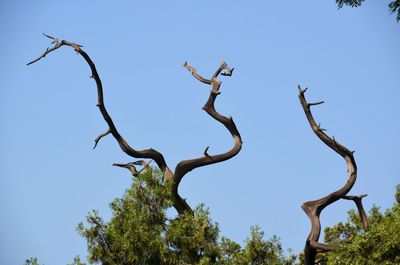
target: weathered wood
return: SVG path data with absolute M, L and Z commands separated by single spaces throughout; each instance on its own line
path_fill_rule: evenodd
M 308 103 L 305 98 L 305 93 L 307 89 L 302 90 L 299 85 L 299 100 L 311 128 L 316 136 L 329 147 L 344 158 L 347 166 L 348 175 L 348 179 L 342 188 L 322 198 L 316 200 L 304 202 L 302 208 L 309 218 L 311 222 L 311 230 L 307 238 L 304 250 L 304 265 L 314 265 L 317 253 L 320 252 L 324 252 L 332 250 L 335 246 L 318 242 L 321 230 L 320 215 L 324 208 L 340 199 L 349 199 L 350 197 L 346 196 L 353 186 L 357 178 L 357 166 L 353 155 L 354 151 L 351 151 L 336 141 L 335 137 L 329 137 L 321 127 L 315 121 L 311 111 L 311 107 L 323 103 L 323 101 L 315 103 Z M 365 229 L 366 229 L 368 222 L 361 203 L 361 198 L 357 199 L 351 197 L 357 204 Z
M 215 110 L 214 103 L 217 97 L 220 94 L 219 89 L 222 83 L 216 79 L 220 75 L 231 76 L 233 70 L 224 61 L 216 71 L 210 80 L 201 77 L 193 67 L 188 66 L 186 62 L 183 66 L 187 69 L 192 72 L 193 76 L 202 82 L 213 86 L 209 98 L 203 108 L 209 115 L 224 125 L 232 135 L 234 142 L 232 149 L 225 153 L 214 155 L 208 155 L 208 146 L 204 152 L 204 157 L 188 160 L 184 160 L 177 164 L 174 174 L 168 167 L 163 155 L 155 149 L 151 148 L 143 150 L 137 150 L 130 146 L 118 131 L 104 104 L 103 89 L 101 80 L 95 65 L 87 53 L 83 50 L 81 45 L 67 41 L 58 39 L 45 34 L 44 35 L 52 40 L 53 47 L 46 49 L 44 53 L 26 65 L 32 64 L 42 59 L 47 55 L 63 46 L 68 46 L 73 48 L 77 53 L 83 57 L 89 66 L 92 72 L 91 77 L 96 81 L 98 99 L 96 104 L 108 126 L 107 130 L 96 138 L 94 148 L 95 148 L 101 139 L 110 133 L 118 143 L 123 152 L 132 157 L 143 159 L 149 159 L 154 160 L 163 174 L 164 181 L 168 182 L 172 180 L 172 194 L 174 201 L 174 207 L 180 215 L 186 212 L 193 213 L 192 209 L 178 193 L 178 188 L 182 179 L 187 173 L 196 168 L 224 161 L 233 157 L 241 150 L 242 142 L 240 135 L 232 118 L 224 117 Z M 125 163 L 115 163 L 114 166 L 126 168 L 135 176 L 141 172 L 150 162 L 141 161 L 142 170 L 136 170 L 137 162 Z

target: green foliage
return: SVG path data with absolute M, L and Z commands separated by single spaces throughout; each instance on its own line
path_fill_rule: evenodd
M 194 210 L 194 215 L 187 213 L 171 222 L 167 228 L 166 239 L 169 244 L 171 250 L 176 257 L 181 257 L 179 261 L 183 264 L 215 264 L 219 256 L 219 250 L 218 241 L 219 229 L 217 224 L 213 223 L 209 217 L 209 213 L 208 209 L 205 209 L 204 205 L 200 205 Z
M 336 5 L 337 3 L 338 8 L 342 8 L 345 5 L 351 7 L 358 7 L 362 5 L 362 3 L 366 0 L 336 0 Z M 396 0 L 391 2 L 387 5 L 392 13 L 396 13 L 397 11 L 396 19 L 398 23 L 400 20 L 400 0 Z
M 392 2 L 388 5 L 390 10 L 393 13 L 397 12 L 396 19 L 398 23 L 400 20 L 400 0 L 397 0 Z
M 238 264 L 242 264 L 243 262 L 243 250 L 242 250 L 240 245 L 237 243 L 225 237 L 222 237 L 220 245 L 221 253 L 221 260 L 220 264 L 223 265 Z
M 78 225 L 78 231 L 87 241 L 89 254 L 88 259 L 89 263 L 97 263 L 110 265 L 139 264 L 144 265 L 149 264 L 182 265 L 191 264 L 206 265 L 210 264 L 231 265 L 256 265 L 260 264 L 281 265 L 293 265 L 296 258 L 293 254 L 286 258 L 283 253 L 282 246 L 277 236 L 267 241 L 263 239 L 264 233 L 257 227 L 251 229 L 251 236 L 247 241 L 243 250 L 240 245 L 225 237 L 220 240 L 218 224 L 214 223 L 209 216 L 209 211 L 202 204 L 196 208 L 193 215 L 188 213 L 169 221 L 166 211 L 172 206 L 171 187 L 169 183 L 164 183 L 160 171 L 149 168 L 135 179 L 132 185 L 121 199 L 117 199 L 110 205 L 113 215 L 109 222 L 104 221 L 95 210 L 87 216 L 88 227 L 85 227 L 82 223 Z M 72 265 L 83 265 L 77 256 Z
M 117 265 L 126 264 L 170 264 L 168 247 L 163 236 L 167 219 L 165 210 L 171 206 L 171 197 L 167 185 L 163 185 L 160 172 L 152 170 L 150 167 L 145 173 L 137 177 L 130 188 L 121 199 L 117 199 L 110 204 L 113 214 L 112 219 L 106 224 L 95 210 L 87 216 L 88 228 L 84 227 L 82 223 L 78 225 L 78 231 L 87 240 L 89 256 L 87 260 L 91 263 L 113 264 Z
M 24 265 L 39 265 L 38 259 L 36 258 L 31 257 L 30 259 L 25 260 L 25 261 Z
M 87 265 L 81 261 L 79 256 L 77 256 L 75 257 L 73 262 L 67 265 Z
M 158 170 L 149 168 L 133 180 L 131 188 L 127 190 L 122 198 L 114 200 L 110 205 L 113 214 L 111 220 L 106 222 L 102 219 L 97 211 L 92 211 L 87 217 L 88 228 L 79 223 L 77 230 L 88 242 L 88 262 L 92 264 L 117 265 L 151 265 L 155 264 L 172 265 L 289 265 L 303 264 L 303 255 L 298 257 L 290 253 L 286 256 L 279 238 L 275 236 L 267 240 L 264 239 L 264 232 L 257 226 L 251 227 L 250 236 L 246 241 L 243 248 L 237 243 L 225 237 L 220 238 L 218 224 L 211 220 L 208 209 L 201 205 L 196 208 L 193 215 L 188 213 L 171 220 L 167 216 L 166 212 L 172 205 L 171 184 L 163 182 L 162 174 Z M 363 231 L 359 215 L 353 210 L 349 211 L 349 216 L 347 221 L 325 229 L 325 243 L 335 244 L 336 248 L 329 253 L 319 254 L 318 259 L 323 261 L 318 264 L 337 265 L 345 264 L 360 265 L 369 265 L 378 264 L 391 265 L 400 264 L 400 195 L 400 184 L 396 188 L 396 205 L 382 213 L 379 208 L 374 206 L 369 212 L 369 228 L 367 232 Z M 31 258 L 25 261 L 24 265 L 39 265 L 37 258 Z M 71 265 L 85 265 L 77 255 Z
M 343 5 L 344 5 L 352 7 L 357 7 L 361 6 L 361 4 L 366 0 L 336 0 L 336 3 L 340 9 L 341 7 L 342 9 Z
M 266 241 L 263 238 L 265 233 L 257 226 L 254 227 L 251 227 L 251 237 L 247 239 L 243 254 L 245 262 L 240 264 L 265 265 L 287 265 L 294 264 L 296 257 L 295 255 L 291 255 L 288 257 L 283 256 L 283 250 L 282 246 L 278 237 L 274 236 L 270 239 Z
M 396 187 L 396 191 L 395 198 L 397 203 L 400 204 L 400 185 L 399 183 Z
M 348 220 L 344 223 L 339 223 L 331 228 L 325 228 L 325 242 L 332 243 L 336 245 L 335 249 L 326 255 L 328 265 L 332 264 L 339 265 L 343 264 L 366 265 L 373 265 L 378 264 L 391 265 L 400 264 L 400 206 L 398 198 L 400 190 L 400 186 L 398 185 L 396 194 L 397 204 L 383 213 L 380 212 L 379 208 L 374 206 L 370 211 L 369 218 L 369 228 L 365 233 L 362 229 L 360 219 L 358 215 L 354 211 L 350 211 Z
M 251 233 L 250 238 L 247 238 L 243 250 L 240 245 L 224 237 L 221 239 L 220 247 L 222 255 L 219 264 L 224 265 L 232 265 L 230 264 L 239 265 L 294 265 L 297 258 L 296 255 L 291 254 L 287 257 L 284 255 L 282 245 L 278 237 L 274 236 L 268 240 L 264 240 L 264 232 L 257 226 L 251 228 Z

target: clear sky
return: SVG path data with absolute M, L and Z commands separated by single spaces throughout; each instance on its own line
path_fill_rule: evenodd
M 248 235 L 250 225 L 260 225 L 268 237 L 278 234 L 286 248 L 301 251 L 310 227 L 309 221 L 299 206 L 305 201 L 319 198 L 342 186 L 348 177 L 343 159 L 319 141 L 311 131 L 297 98 L 297 84 L 309 87 L 306 96 L 311 101 L 326 100 L 324 104 L 313 109 L 316 119 L 341 143 L 354 151 L 360 174 L 351 194 L 369 193 L 365 201 L 366 209 L 376 204 L 386 208 L 394 203 L 394 186 L 400 182 L 400 130 L 399 115 L 400 25 L 390 13 L 384 1 L 366 1 L 362 8 L 338 10 L 333 0 L 249 1 L 26 1 L 5 1 L 0 2 L 1 61 L 0 66 L 0 172 L 0 264 L 17 265 L 34 255 L 47 265 L 67 264 L 76 254 L 86 258 L 86 242 L 76 233 L 75 228 L 91 209 L 98 209 L 106 219 L 110 217 L 109 203 L 129 187 L 131 178 L 126 170 L 112 167 L 112 163 L 132 161 L 120 149 L 112 137 L 103 138 L 96 150 L 92 150 L 95 137 L 107 128 L 96 106 L 96 90 L 87 64 L 68 46 L 27 67 L 27 62 L 41 54 L 51 43 L 42 32 L 83 45 L 96 64 L 103 81 L 106 105 L 121 133 L 131 145 L 139 149 L 152 147 L 162 152 L 172 169 L 181 160 L 200 156 L 207 145 L 211 154 L 229 149 L 232 141 L 228 132 L 201 109 L 208 96 L 209 87 L 197 81 L 180 65 L 186 61 L 206 76 L 210 76 L 224 59 L 235 69 L 233 77 L 223 78 L 222 93 L 215 104 L 220 113 L 233 116 L 244 141 L 243 149 L 236 157 L 226 162 L 195 170 L 185 177 L 179 190 L 192 206 L 204 202 L 210 209 L 213 219 L 220 224 L 222 234 L 242 243 Z M 322 226 L 331 225 L 346 219 L 346 212 L 355 205 L 344 200 L 329 207 L 322 214 Z

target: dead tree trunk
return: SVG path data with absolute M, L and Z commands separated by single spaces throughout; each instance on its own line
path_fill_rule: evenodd
M 94 149 L 102 138 L 110 133 L 118 143 L 123 152 L 134 158 L 143 159 L 149 159 L 155 162 L 161 171 L 165 182 L 172 182 L 172 194 L 174 202 L 174 207 L 181 216 L 186 212 L 193 213 L 192 209 L 178 193 L 179 185 L 182 179 L 187 173 L 196 168 L 228 160 L 238 154 L 242 146 L 242 142 L 240 134 L 232 118 L 223 116 L 215 110 L 214 103 L 217 97 L 220 94 L 219 89 L 222 83 L 216 78 L 220 75 L 231 76 L 233 69 L 229 68 L 227 64 L 223 61 L 210 80 L 202 77 L 194 68 L 185 63 L 183 66 L 190 71 L 195 78 L 202 82 L 211 86 L 211 91 L 208 99 L 203 108 L 209 115 L 226 127 L 233 137 L 233 147 L 228 151 L 222 154 L 210 155 L 208 152 L 209 147 L 206 148 L 202 157 L 188 160 L 184 160 L 177 164 L 174 173 L 168 167 L 163 155 L 158 151 L 153 149 L 137 150 L 130 146 L 125 139 L 121 136 L 107 110 L 104 103 L 102 82 L 93 62 L 87 53 L 83 50 L 81 45 L 71 42 L 55 38 L 45 34 L 44 35 L 52 40 L 53 47 L 47 48 L 43 54 L 36 59 L 28 63 L 28 65 L 32 64 L 40 60 L 50 53 L 63 46 L 68 46 L 73 48 L 77 53 L 83 57 L 89 66 L 92 72 L 91 77 L 96 81 L 98 99 L 96 104 L 108 126 L 107 130 L 99 135 L 95 140 Z M 113 164 L 116 166 L 126 168 L 136 177 L 151 161 L 147 162 L 141 160 L 124 164 L 119 163 Z M 139 165 L 143 168 L 138 171 L 135 166 Z
M 320 199 L 311 201 L 304 202 L 301 206 L 311 221 L 311 231 L 307 238 L 304 250 L 304 265 L 312 265 L 316 264 L 316 255 L 320 252 L 326 252 L 332 250 L 335 246 L 318 242 L 321 230 L 320 215 L 323 209 L 329 205 L 341 199 L 353 200 L 356 203 L 364 229 L 367 230 L 368 222 L 361 200 L 367 195 L 353 196 L 347 196 L 347 194 L 351 189 L 355 183 L 357 176 L 357 166 L 353 155 L 354 151 L 351 151 L 336 141 L 334 137 L 330 137 L 325 133 L 325 129 L 321 128 L 319 124 L 316 123 L 311 112 L 311 107 L 317 105 L 324 103 L 323 101 L 314 103 L 308 103 L 305 98 L 305 93 L 307 89 L 302 90 L 299 85 L 299 99 L 311 128 L 318 138 L 334 151 L 344 158 L 347 166 L 348 175 L 348 179 L 343 187 Z

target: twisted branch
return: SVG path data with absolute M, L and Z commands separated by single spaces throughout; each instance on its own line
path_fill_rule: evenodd
M 122 136 L 121 136 L 116 127 L 105 106 L 103 96 L 103 88 L 101 80 L 95 65 L 91 59 L 88 55 L 82 48 L 83 46 L 75 43 L 64 40 L 60 40 L 51 36 L 44 34 L 47 37 L 53 40 L 51 43 L 55 45 L 51 48 L 47 48 L 43 54 L 34 60 L 28 63 L 27 65 L 32 64 L 40 60 L 50 53 L 54 51 L 63 46 L 68 46 L 73 48 L 77 53 L 83 57 L 89 66 L 92 73 L 91 77 L 95 80 L 97 88 L 98 100 L 96 106 L 98 106 L 101 113 L 109 128 L 106 132 L 100 135 L 95 141 L 95 146 L 102 137 L 108 134 L 108 130 L 113 136 L 118 143 L 123 152 L 132 157 L 137 158 L 151 159 L 155 161 L 160 169 L 164 173 L 164 178 L 168 179 L 172 179 L 172 173 L 168 167 L 162 154 L 152 148 L 143 150 L 136 150 L 130 146 Z
M 186 211 L 192 212 L 191 208 L 188 205 L 180 196 L 178 192 L 178 187 L 182 179 L 187 173 L 196 168 L 213 164 L 227 160 L 235 156 L 241 150 L 242 144 L 242 140 L 239 132 L 232 118 L 233 117 L 226 117 L 218 113 L 215 109 L 214 104 L 217 97 L 220 94 L 219 89 L 222 83 L 217 78 L 220 74 L 226 76 L 231 76 L 233 71 L 225 62 L 222 62 L 218 69 L 216 70 L 211 79 L 206 79 L 199 74 L 196 69 L 188 65 L 186 61 L 182 66 L 189 70 L 196 79 L 203 83 L 211 85 L 212 88 L 208 99 L 203 108 L 208 114 L 216 120 L 224 125 L 231 134 L 233 138 L 233 147 L 228 151 L 224 153 L 214 155 L 210 155 L 208 152 L 209 147 L 206 148 L 202 157 L 183 161 L 179 162 L 175 169 L 175 173 L 173 177 L 174 182 L 173 189 L 173 195 L 176 199 L 177 204 L 176 207 L 180 215 Z
M 319 125 L 317 125 L 311 112 L 311 106 L 322 104 L 323 101 L 315 103 L 308 103 L 305 98 L 305 92 L 307 88 L 303 90 L 298 85 L 299 93 L 299 99 L 311 128 L 318 138 L 334 151 L 344 158 L 347 166 L 348 175 L 348 179 L 344 186 L 338 190 L 318 200 L 308 201 L 303 203 L 302 208 L 308 216 L 311 222 L 311 231 L 307 238 L 304 251 L 305 257 L 305 265 L 314 265 L 317 252 L 323 252 L 331 250 L 334 246 L 318 242 L 321 230 L 320 218 L 320 214 L 324 208 L 342 198 L 349 200 L 350 196 L 346 196 L 353 186 L 357 177 L 357 168 L 353 153 L 354 153 L 336 141 L 334 137 L 329 137 Z M 350 197 L 357 203 L 361 204 L 361 198 L 357 199 Z M 368 220 L 363 218 L 362 220 Z
M 130 146 L 120 134 L 117 129 L 104 104 L 102 83 L 94 63 L 85 51 L 84 52 L 81 45 L 63 40 L 61 40 L 45 34 L 44 35 L 52 40 L 53 47 L 46 49 L 42 55 L 27 64 L 32 64 L 44 58 L 50 53 L 63 46 L 68 46 L 73 48 L 77 53 L 83 57 L 89 66 L 92 72 L 91 77 L 96 81 L 98 99 L 96 106 L 98 106 L 101 113 L 108 126 L 107 130 L 99 135 L 95 140 L 94 149 L 101 139 L 110 133 L 113 136 L 123 151 L 130 156 L 136 158 L 150 159 L 155 161 L 162 172 L 164 177 L 164 181 L 173 181 L 172 192 L 174 203 L 174 207 L 180 215 L 187 211 L 193 213 L 192 209 L 178 193 L 178 187 L 181 180 L 187 173 L 195 168 L 224 161 L 236 155 L 241 150 L 242 142 L 240 135 L 232 118 L 220 115 L 215 109 L 214 104 L 216 97 L 220 94 L 219 89 L 222 83 L 216 79 L 220 75 L 231 76 L 234 69 L 229 68 L 224 61 L 209 80 L 204 78 L 192 67 L 188 66 L 186 62 L 183 66 L 191 72 L 195 78 L 202 82 L 213 86 L 209 98 L 203 108 L 207 113 L 226 127 L 232 135 L 234 142 L 232 149 L 225 153 L 214 155 L 208 153 L 209 146 L 205 149 L 203 157 L 189 160 L 183 160 L 177 165 L 174 173 L 169 169 L 162 154 L 154 149 L 136 150 Z M 140 159 L 139 161 L 128 163 L 118 163 L 112 164 L 115 166 L 126 168 L 136 177 L 149 164 Z M 135 166 L 140 164 L 143 168 L 138 171 Z

